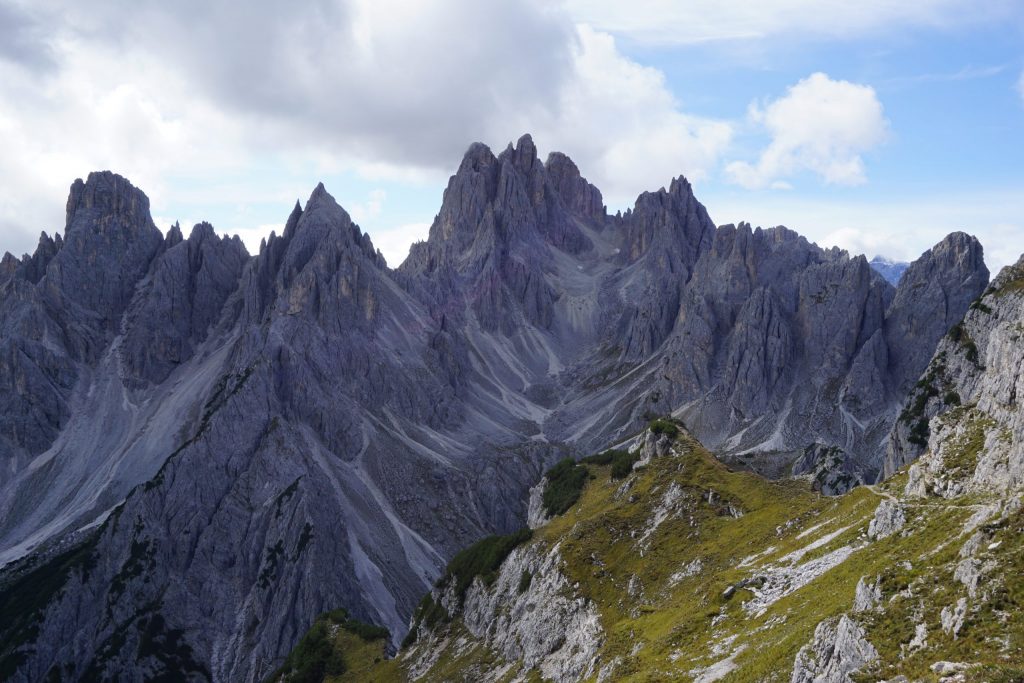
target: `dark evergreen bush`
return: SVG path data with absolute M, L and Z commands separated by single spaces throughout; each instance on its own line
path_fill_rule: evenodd
M 542 496 L 543 506 L 547 515 L 552 516 L 563 514 L 579 499 L 588 477 L 588 473 L 585 467 L 579 465 L 569 457 L 558 463 L 546 473 L 547 483 Z

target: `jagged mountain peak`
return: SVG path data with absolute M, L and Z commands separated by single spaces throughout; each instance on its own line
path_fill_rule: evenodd
M 490 148 L 485 143 L 479 142 L 474 142 L 467 148 L 456 174 L 465 173 L 471 171 L 479 171 L 495 163 L 497 159 Z
M 526 133 L 521 136 L 514 145 L 510 142 L 508 146 L 498 157 L 499 161 L 509 161 L 521 172 L 528 175 L 541 165 L 538 155 L 537 148 L 530 133 Z
M 668 189 L 662 188 L 654 192 L 644 192 L 637 199 L 632 209 L 622 216 L 622 222 L 626 225 L 628 249 L 624 250 L 623 259 L 633 261 L 648 253 L 654 253 L 656 257 L 662 252 L 671 253 L 674 260 L 681 261 L 687 272 L 699 255 L 711 245 L 716 229 L 705 208 L 693 195 L 692 187 L 684 176 L 678 176 L 670 182 Z
M 262 240 L 259 256 L 273 262 L 289 253 L 300 261 L 305 261 L 313 249 L 319 246 L 326 248 L 341 248 L 351 245 L 363 253 L 378 266 L 385 267 L 383 256 L 374 248 L 370 236 L 362 231 L 352 220 L 349 214 L 328 191 L 321 181 L 311 193 L 304 206 L 297 200 L 280 236 L 273 230 L 269 237 Z
M 40 235 L 35 251 L 31 254 L 26 253 L 20 259 L 7 251 L 0 266 L 0 275 L 7 277 L 17 275 L 21 279 L 33 284 L 37 283 L 44 275 L 47 267 L 50 262 L 63 246 L 64 242 L 60 233 L 56 233 L 52 238 L 44 231 Z
M 149 211 L 149 200 L 145 193 L 134 186 L 126 178 L 110 171 L 90 172 L 86 180 L 76 179 L 70 189 L 67 207 L 66 232 L 70 235 L 71 231 L 85 225 L 100 216 L 118 216 L 128 224 L 139 225 L 152 222 Z
M 670 182 L 668 190 L 668 194 L 680 197 L 688 198 L 693 196 L 693 192 L 692 185 L 685 176 L 680 175 L 673 178 Z
M 170 248 L 184 241 L 184 237 L 179 222 L 176 221 L 169 229 L 165 237 L 165 248 Z
M 984 248 L 977 238 L 964 232 L 956 231 L 949 234 L 911 263 L 904 274 L 903 280 L 913 285 L 927 278 L 930 273 L 939 270 L 950 270 L 967 278 L 979 278 L 987 280 L 990 275 L 984 261 Z
M 218 237 L 213 226 L 209 223 L 204 221 L 194 225 L 190 233 L 188 240 L 191 242 L 201 242 L 210 239 L 217 239 Z
M 924 344 L 914 341 L 919 339 L 937 340 L 961 319 L 968 306 L 987 288 L 989 272 L 984 262 L 983 248 L 978 239 L 963 232 L 954 232 L 945 237 L 908 266 L 900 280 L 887 314 L 886 335 L 892 349 L 890 360 L 895 381 L 904 389 L 917 380 L 925 368 L 934 348 L 933 343 Z
M 340 222 L 351 222 L 351 219 L 347 212 L 339 205 L 334 197 L 327 190 L 322 182 L 319 182 L 310 195 L 306 203 L 304 211 L 307 212 L 318 210 L 324 210 L 338 215 Z
M 585 179 L 574 161 L 566 154 L 559 152 L 550 152 L 544 165 L 551 183 L 561 197 L 562 201 L 571 212 L 581 215 L 597 223 L 601 223 L 608 217 L 600 190 Z

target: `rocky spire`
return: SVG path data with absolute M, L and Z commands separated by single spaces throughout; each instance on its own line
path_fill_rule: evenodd
M 204 222 L 194 225 L 188 240 L 180 240 L 180 225 L 173 226 L 168 236 L 169 243 L 176 234 L 178 241 L 157 258 L 146 286 L 135 299 L 127 316 L 126 333 L 121 350 L 125 365 L 136 379 L 155 384 L 162 382 L 177 367 L 190 359 L 198 346 L 222 316 L 227 299 L 237 289 L 242 271 L 249 258 L 244 245 L 236 238 L 220 238 L 209 223 Z
M 626 248 L 621 257 L 628 261 L 635 261 L 653 248 L 672 254 L 686 271 L 681 275 L 685 278 L 701 252 L 709 247 L 714 237 L 715 227 L 706 210 L 694 197 L 690 183 L 682 175 L 671 181 L 667 191 L 663 188 L 656 192 L 645 192 L 639 196 L 632 210 L 622 217 L 627 226 Z
M 570 212 L 583 216 L 599 224 L 604 221 L 606 213 L 601 192 L 583 177 L 575 163 L 566 155 L 559 152 L 553 152 L 548 155 L 545 165 L 550 182 Z
M 90 361 L 96 358 L 109 335 L 116 330 L 120 316 L 127 306 L 137 284 L 149 269 L 151 261 L 163 245 L 164 237 L 150 217 L 148 197 L 121 176 L 105 171 L 90 173 L 86 182 L 77 179 L 71 187 L 67 207 L 66 241 L 46 267 L 45 292 L 52 308 L 67 313 L 65 324 L 68 343 L 78 357 Z
M 99 219 L 107 219 L 118 218 L 124 225 L 140 227 L 153 224 L 149 212 L 149 201 L 146 195 L 121 176 L 109 171 L 91 172 L 85 182 L 80 179 L 75 180 L 71 187 L 67 204 L 66 235 L 74 229 L 89 226 Z
M 386 262 L 367 234 L 363 233 L 320 182 L 309 196 L 304 208 L 297 202 L 280 237 L 272 234 L 248 269 L 245 278 L 245 309 L 248 320 L 259 318 L 275 310 L 279 313 L 284 310 L 296 313 L 302 310 L 321 316 L 321 324 L 329 319 L 335 323 L 337 317 L 324 309 L 339 284 L 333 280 L 349 269 L 355 270 L 353 283 L 358 288 L 387 272 Z M 361 303 L 367 311 L 372 309 L 371 295 Z M 363 315 L 367 320 L 373 315 Z M 347 315 L 339 310 L 338 315 Z
M 886 317 L 886 337 L 890 350 L 890 362 L 893 379 L 901 390 L 905 390 L 920 377 L 939 339 L 962 319 L 972 301 L 984 291 L 989 279 L 989 272 L 984 262 L 983 247 L 975 237 L 962 232 L 953 232 L 923 254 L 908 267 L 900 281 Z

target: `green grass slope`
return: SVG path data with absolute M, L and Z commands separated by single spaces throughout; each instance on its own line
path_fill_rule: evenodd
M 1024 681 L 1024 512 L 994 505 L 978 495 L 956 499 L 903 497 L 904 473 L 877 487 L 860 487 L 841 497 L 825 497 L 813 492 L 804 480 L 768 481 L 752 473 L 731 471 L 681 429 L 674 435 L 661 431 L 673 440 L 671 451 L 620 479 L 613 477 L 610 457 L 581 463 L 589 474 L 579 499 L 561 515 L 517 542 L 547 553 L 557 546 L 562 574 L 599 614 L 603 636 L 590 680 L 638 681 L 789 681 L 797 652 L 811 641 L 818 623 L 847 612 L 863 626 L 880 659 L 854 675 L 857 680 L 874 681 L 905 675 L 909 680 L 938 681 L 932 665 L 941 661 L 964 662 L 963 681 Z M 446 587 L 441 585 L 417 619 L 418 638 L 390 659 L 383 658 L 383 644 L 371 645 L 346 635 L 334 641 L 348 667 L 346 673 L 326 680 L 407 681 L 543 680 L 539 667 L 528 671 L 520 661 L 506 661 L 490 646 L 493 633 L 472 634 L 457 612 L 449 614 L 438 602 Z M 885 498 L 901 504 L 907 521 L 900 531 L 877 541 L 868 537 L 868 526 Z M 957 575 L 963 545 L 972 537 L 978 549 L 971 559 L 985 574 L 974 594 Z M 879 609 L 852 614 L 855 590 L 863 576 L 882 587 Z M 968 600 L 965 618 L 956 634 L 943 630 L 941 611 L 953 609 L 961 598 Z M 922 626 L 927 634 L 924 644 L 914 641 Z M 522 576 L 520 592 L 536 577 Z

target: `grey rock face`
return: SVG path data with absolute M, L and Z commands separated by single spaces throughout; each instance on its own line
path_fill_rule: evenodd
M 546 523 L 549 519 L 543 505 L 543 495 L 548 483 L 546 475 L 534 486 L 530 488 L 527 513 L 527 526 L 532 529 L 538 528 Z
M 988 283 L 988 270 L 984 264 L 982 247 L 977 239 L 964 233 L 958 232 L 949 235 L 920 259 L 910 265 L 901 279 L 887 317 L 885 332 L 890 344 L 890 363 L 898 386 L 905 388 L 921 376 L 939 339 L 962 319 L 972 301 L 982 294 Z
M 574 589 L 560 568 L 562 562 L 557 546 L 544 554 L 532 546 L 514 550 L 502 565 L 498 577 L 490 588 L 477 579 L 471 586 L 461 608 L 447 601 L 452 613 L 459 613 L 468 630 L 497 652 L 508 662 L 522 661 L 525 668 L 538 668 L 545 679 L 567 683 L 580 680 L 592 674 L 597 660 L 596 655 L 604 636 L 597 609 L 592 603 L 574 594 Z M 528 587 L 520 592 L 519 587 L 525 572 L 531 576 Z
M 259 680 L 272 671 L 319 612 L 343 605 L 357 618 L 388 626 L 399 641 L 416 603 L 455 551 L 487 533 L 509 533 L 527 520 L 527 492 L 548 465 L 567 455 L 583 455 L 629 439 L 653 414 L 675 414 L 699 437 L 745 466 L 787 474 L 798 456 L 821 447 L 851 479 L 870 479 L 880 467 L 879 447 L 905 397 L 903 377 L 945 330 L 915 318 L 915 305 L 953 317 L 973 298 L 958 291 L 986 278 L 976 241 L 956 238 L 923 255 L 913 282 L 932 277 L 938 285 L 894 290 L 859 257 L 820 248 L 784 228 L 716 227 L 684 178 L 642 196 L 625 215 L 607 215 L 600 194 L 565 155 L 553 154 L 542 164 L 528 135 L 496 156 L 483 145 L 472 145 L 449 184 L 429 237 L 394 271 L 322 185 L 251 258 L 236 239 L 219 238 L 203 223 L 186 240 L 176 226 L 163 238 L 150 220 L 146 196 L 114 174 L 94 174 L 72 187 L 65 236 L 41 239 L 37 254 L 0 265 L 0 564 L 18 563 L 19 573 L 85 538 L 90 560 L 68 574 L 65 590 L 44 597 L 35 641 L 21 645 L 20 679 L 42 678 L 55 665 L 78 677 L 134 670 L 140 680 L 178 667 L 215 680 Z M 180 661 L 138 660 L 141 634 L 162 629 L 183 639 Z
M 108 172 L 90 174 L 87 182 L 78 181 L 72 186 L 67 208 L 67 221 L 63 246 L 48 265 L 43 290 L 46 304 L 67 315 L 64 330 L 65 340 L 76 359 L 95 362 L 120 323 L 120 317 L 133 296 L 136 285 L 147 272 L 164 239 L 150 218 L 148 198 L 125 179 Z
M 712 248 L 703 254 L 685 294 L 681 319 L 666 346 L 669 405 L 683 405 L 679 414 L 697 436 L 737 462 L 771 474 L 781 474 L 813 444 L 840 449 L 844 472 L 852 481 L 872 479 L 876 474 L 881 446 L 906 389 L 902 374 L 920 373 L 926 362 L 905 351 L 896 362 L 895 345 L 932 348 L 944 332 L 940 325 L 922 329 L 908 327 L 901 336 L 886 332 L 896 321 L 903 321 L 916 295 L 930 299 L 926 307 L 947 306 L 948 297 L 940 292 L 913 287 L 916 275 L 901 281 L 902 295 L 895 291 L 860 258 L 852 258 L 838 250 L 824 251 L 783 228 L 753 231 L 743 225 L 719 228 Z M 962 265 L 965 273 L 979 248 L 973 238 L 942 244 L 920 257 L 915 272 L 930 272 L 948 262 Z M 817 460 L 811 456 L 795 473 L 811 472 Z M 967 302 L 950 301 L 950 311 L 966 311 Z M 987 274 L 981 270 L 969 283 L 986 281 Z M 959 259 L 951 255 L 960 251 L 970 252 Z
M 858 583 L 855 593 L 855 597 L 853 607 L 853 612 L 868 612 L 880 608 L 882 596 L 880 581 L 878 577 L 869 583 L 868 577 L 862 577 Z
M 795 475 L 808 475 L 812 483 L 812 487 L 825 495 L 839 495 L 849 490 L 862 482 L 857 472 L 851 471 L 853 464 L 844 458 L 843 451 L 838 447 L 819 444 L 813 444 L 806 448 L 803 454 L 793 465 L 792 470 Z
M 801 649 L 797 655 L 790 683 L 845 683 L 853 680 L 850 675 L 878 658 L 877 650 L 866 638 L 862 627 L 845 614 L 838 618 L 820 623 L 815 630 L 813 642 Z
M 183 241 L 176 225 L 165 241 L 166 250 L 145 282 L 126 318 L 130 330 L 126 335 L 121 350 L 127 370 L 140 380 L 156 384 L 163 382 L 175 368 L 188 361 L 222 314 L 226 300 L 237 288 L 243 267 L 248 260 L 248 254 L 239 238 L 219 238 L 208 223 L 195 225 L 189 238 Z
M 76 181 L 68 198 L 66 236 L 52 239 L 42 234 L 36 253 L 19 260 L 5 258 L 7 277 L 1 282 L 0 313 L 0 399 L 0 486 L 51 445 L 72 412 L 69 403 L 83 367 L 93 365 L 118 331 L 119 320 L 139 280 L 144 276 L 163 239 L 148 215 L 148 199 L 124 179 L 109 172 L 90 174 L 88 182 Z
M 906 523 L 906 517 L 904 509 L 899 503 L 888 499 L 882 501 L 876 510 L 874 518 L 869 524 L 868 533 L 869 538 L 876 540 L 883 539 L 900 531 Z
M 912 466 L 912 478 L 917 494 L 953 495 L 970 489 L 1007 492 L 1024 485 L 1024 426 L 1016 398 L 1024 388 L 1024 354 L 1019 343 L 1024 322 L 1024 298 L 1020 284 L 1024 279 L 1024 259 L 1004 270 L 969 308 L 962 322 L 952 327 L 939 343 L 925 371 L 910 396 L 887 441 L 883 474 L 888 475 L 923 454 L 921 461 Z
M 954 607 L 944 607 L 941 612 L 940 617 L 943 631 L 951 635 L 956 639 L 963 626 L 967 611 L 967 598 L 960 598 Z

